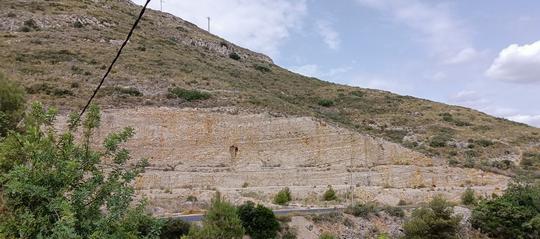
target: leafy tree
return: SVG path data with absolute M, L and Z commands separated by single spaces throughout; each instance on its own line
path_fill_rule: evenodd
M 13 82 L 9 81 L 1 72 L 0 75 L 0 138 L 6 136 L 8 131 L 15 129 L 20 120 L 21 120 L 24 113 L 25 99 L 25 95 L 24 90 L 17 85 Z
M 337 196 L 335 190 L 330 186 L 325 192 L 323 195 L 323 200 L 326 201 L 330 201 L 337 200 Z
M 470 188 L 467 188 L 464 192 L 461 197 L 461 200 L 462 204 L 467 205 L 474 205 L 477 203 L 477 199 L 476 199 L 474 190 Z
M 471 222 L 472 226 L 481 230 L 490 236 L 496 238 L 540 238 L 540 185 L 527 183 L 515 183 L 510 185 L 503 195 L 489 200 L 481 201 L 472 213 Z
M 457 238 L 457 233 L 459 229 L 459 225 L 461 218 L 460 216 L 453 216 L 453 210 L 450 204 L 444 199 L 438 196 L 433 199 L 432 200 L 427 207 L 422 207 L 413 211 L 411 219 L 407 221 L 404 225 L 405 238 L 415 238 L 413 239 L 431 238 L 446 239 Z
M 242 224 L 245 229 L 247 234 L 251 236 L 252 239 L 262 239 L 275 238 L 280 228 L 279 223 L 271 209 L 265 207 L 259 204 L 255 207 L 254 203 L 250 201 L 247 202 L 239 207 L 238 211 Z
M 186 235 L 189 233 L 191 225 L 187 222 L 184 221 L 180 219 L 167 219 L 161 231 L 160 239 L 177 239 L 184 235 Z
M 120 146 L 133 136 L 133 129 L 126 128 L 120 132 L 110 134 L 103 143 L 103 150 L 93 150 L 90 143 L 93 133 L 100 123 L 99 107 L 91 106 L 83 122 L 82 143 L 77 142 L 74 132 L 78 127 L 76 116 L 70 118 L 69 126 L 73 129 L 58 136 L 52 126 L 57 112 L 51 109 L 45 110 L 43 106 L 37 103 L 32 105 L 24 120 L 25 132 L 11 132 L 0 145 L 0 192 L 4 202 L 4 208 L 0 213 L 0 238 L 18 237 L 23 238 L 151 238 L 159 236 L 160 222 L 144 213 L 144 204 L 140 203 L 133 207 L 132 200 L 134 191 L 130 184 L 144 169 L 146 161 L 139 161 L 134 164 L 127 164 L 131 158 L 128 151 Z M 107 161 L 107 167 L 100 163 Z
M 240 219 L 237 213 L 237 208 L 228 202 L 224 201 L 218 192 L 212 201 L 211 207 L 206 214 L 203 220 L 203 226 L 200 228 L 195 227 L 191 229 L 187 238 L 196 239 L 238 239 L 242 238 L 245 232 Z
M 281 205 L 285 205 L 292 200 L 292 198 L 290 190 L 288 187 L 285 187 L 277 193 L 273 200 L 275 204 Z

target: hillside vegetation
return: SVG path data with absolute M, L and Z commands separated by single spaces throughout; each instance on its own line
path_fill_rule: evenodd
M 488 115 L 474 110 L 381 91 L 335 84 L 293 73 L 276 65 L 266 56 L 244 49 L 171 15 L 154 11 L 148 11 L 106 83 L 98 95 L 97 102 L 105 108 L 115 108 L 139 106 L 206 107 L 235 107 L 244 111 L 267 112 L 282 116 L 310 116 L 323 119 L 357 131 L 392 141 L 428 155 L 447 159 L 452 166 L 478 167 L 504 173 L 513 173 L 522 169 L 535 170 L 540 166 L 540 129 Z M 66 110 L 80 108 L 91 93 L 128 31 L 140 8 L 124 0 L 103 1 L 85 0 L 53 0 L 47 1 L 5 0 L 0 11 L 0 71 L 23 85 L 31 98 Z

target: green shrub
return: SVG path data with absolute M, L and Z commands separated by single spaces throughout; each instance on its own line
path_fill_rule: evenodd
M 260 239 L 275 238 L 280 228 L 279 223 L 271 209 L 267 208 L 260 204 L 255 207 L 254 202 L 249 201 L 242 205 L 238 207 L 238 213 L 243 226 L 247 234 L 253 239 Z
M 228 239 L 238 239 L 242 238 L 245 232 L 240 219 L 238 215 L 236 207 L 222 199 L 220 194 L 218 192 L 212 200 L 211 206 L 204 217 L 201 228 L 197 227 L 192 227 L 189 232 L 187 238 L 196 239 L 207 239 L 211 238 Z
M 78 28 L 83 28 L 84 26 L 84 24 L 77 20 L 77 22 L 76 20 L 73 24 L 73 27 Z
M 1 72 L 0 74 L 0 138 L 6 136 L 9 130 L 14 130 L 19 122 L 22 118 L 24 113 L 25 107 L 25 94 L 23 89 L 13 82 L 9 81 Z
M 459 216 L 453 216 L 453 210 L 449 202 L 441 197 L 436 197 L 430 202 L 428 207 L 422 207 L 414 210 L 410 219 L 406 221 L 403 227 L 404 228 L 405 238 L 427 238 L 450 239 L 457 238 L 457 231 L 458 233 L 461 217 Z
M 337 200 L 338 198 L 336 193 L 334 189 L 330 186 L 324 193 L 323 196 L 323 200 L 326 201 L 330 201 Z
M 405 216 L 405 212 L 402 208 L 393 206 L 386 206 L 381 209 L 387 213 L 387 214 L 391 216 L 403 218 Z
M 114 91 L 119 93 L 122 94 L 133 96 L 138 96 L 136 97 L 143 96 L 143 92 L 142 94 L 137 88 L 133 87 L 120 87 L 116 86 L 118 87 L 114 87 Z
M 29 32 L 33 30 L 35 31 L 39 31 L 40 29 L 40 28 L 37 24 L 33 19 L 29 19 L 25 21 L 24 20 L 23 25 L 19 30 L 19 31 L 24 32 Z
M 161 230 L 160 238 L 163 239 L 177 239 L 184 235 L 188 235 L 191 225 L 191 224 L 180 219 L 167 219 L 162 229 Z
M 452 138 L 445 134 L 440 134 L 433 136 L 430 141 L 430 144 L 428 144 L 432 147 L 445 147 L 447 146 L 447 142 L 451 140 L 451 139 Z
M 281 230 L 281 239 L 296 239 L 297 237 L 297 232 L 296 228 L 288 226 L 288 224 L 283 224 Z
M 196 90 L 189 90 L 178 87 L 174 87 L 169 89 L 169 97 L 174 97 L 183 99 L 187 101 L 204 100 L 208 99 L 212 96 L 209 93 L 203 92 Z
M 357 90 L 355 91 L 350 92 L 351 95 L 358 97 L 363 97 L 365 94 L 363 91 Z
M 379 210 L 378 209 L 376 204 L 372 202 L 370 202 L 363 204 L 364 203 L 359 203 L 355 205 L 348 206 L 345 210 L 345 213 L 353 215 L 357 217 L 361 217 L 365 218 L 369 216 L 371 214 L 375 213 Z
M 475 140 L 474 143 L 480 146 L 484 147 L 488 147 L 494 145 L 494 142 L 490 140 L 485 139 L 481 139 L 479 140 Z
M 318 105 L 325 107 L 330 107 L 334 105 L 335 104 L 333 100 L 327 99 L 322 99 L 318 101 Z
M 237 61 L 241 59 L 241 58 L 237 53 L 233 52 L 229 54 L 229 58 L 234 59 L 232 60 L 237 60 Z
M 503 195 L 487 200 L 482 201 L 473 209 L 471 219 L 471 225 L 475 228 L 479 229 L 494 238 L 538 238 L 540 234 L 540 229 L 539 225 L 540 219 L 540 185 L 536 184 L 519 183 L 517 184 L 511 184 L 505 191 Z
M 467 205 L 475 205 L 477 201 L 476 198 L 474 190 L 470 188 L 467 188 L 463 193 L 461 197 L 461 200 L 462 204 Z
M 82 140 L 78 143 L 74 134 L 78 127 L 76 120 L 79 114 L 72 114 L 67 125 L 74 130 L 68 130 L 59 136 L 52 124 L 55 120 L 56 113 L 54 109 L 45 110 L 42 105 L 35 103 L 24 119 L 24 131 L 10 133 L 0 144 L 0 181 L 2 188 L 0 197 L 4 202 L 4 208 L 0 212 L 0 233 L 2 237 L 9 238 L 147 238 L 159 236 L 159 231 L 162 226 L 160 221 L 153 218 L 145 213 L 144 203 L 133 203 L 134 190 L 131 186 L 133 181 L 144 169 L 146 161 L 133 161 L 130 157 L 129 151 L 122 147 L 134 133 L 133 128 L 126 128 L 119 132 L 109 134 L 105 139 L 100 151 L 94 150 L 92 140 L 94 133 L 100 124 L 100 111 L 94 104 L 89 108 L 83 121 Z M 108 167 L 114 170 L 100 170 L 103 158 L 107 158 Z
M 269 67 L 262 65 L 255 65 L 255 69 L 263 73 L 266 73 L 271 71 Z
M 287 187 L 284 188 L 278 192 L 274 198 L 273 202 L 276 204 L 281 205 L 287 205 L 292 199 L 291 193 L 289 188 Z
M 335 239 L 336 237 L 332 234 L 328 232 L 326 232 L 322 233 L 319 237 L 319 239 Z

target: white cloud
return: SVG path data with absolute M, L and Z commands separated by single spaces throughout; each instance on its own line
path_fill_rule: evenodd
M 365 6 L 373 8 L 391 16 L 398 23 L 405 25 L 421 34 L 420 40 L 429 46 L 429 50 L 445 64 L 454 64 L 463 63 L 471 60 L 477 56 L 478 52 L 472 45 L 465 26 L 452 16 L 444 6 L 431 4 L 430 5 L 418 0 L 355 0 L 359 3 Z
M 299 26 L 302 22 L 307 13 L 307 9 L 306 0 L 260 0 L 256 1 L 246 0 L 234 0 L 222 1 L 208 0 L 186 1 L 175 1 L 171 0 L 163 2 L 163 10 L 195 24 L 204 29 L 207 29 L 207 17 L 211 17 L 211 32 L 244 47 L 267 54 L 274 57 L 279 54 L 278 48 L 283 41 L 288 38 L 291 30 Z M 159 1 L 154 1 L 150 4 L 153 9 L 159 9 Z M 134 0 L 135 3 L 141 4 L 144 0 Z
M 463 90 L 450 97 L 450 102 L 459 104 L 460 105 L 468 107 L 477 108 L 485 108 L 485 105 L 489 103 L 489 101 L 487 100 L 480 94 L 476 91 L 472 90 Z
M 530 125 L 537 127 L 540 127 L 540 115 L 523 115 L 519 114 L 521 115 L 515 115 L 507 117 L 509 119 L 513 121 L 524 123 Z
M 316 22 L 316 26 L 318 34 L 322 37 L 325 43 L 329 48 L 334 50 L 338 49 L 341 42 L 339 33 L 334 30 L 331 25 L 329 21 L 325 21 L 321 20 Z
M 540 83 L 540 41 L 527 45 L 522 46 L 515 44 L 513 44 L 501 51 L 490 67 L 486 72 L 487 76 L 493 79 L 516 83 Z
M 412 90 L 412 86 L 403 82 L 397 81 L 394 79 L 384 77 L 376 75 L 366 74 L 357 74 L 356 76 L 349 78 L 352 79 L 344 83 L 350 85 L 357 86 L 366 88 L 383 90 L 392 92 L 400 94 L 410 94 L 411 90 Z
M 345 73 L 351 70 L 351 67 L 339 67 L 333 68 L 326 70 L 322 70 L 318 65 L 312 64 L 305 64 L 307 65 L 296 66 L 290 67 L 290 70 L 297 73 L 305 76 L 314 77 L 320 78 L 324 80 L 331 80 L 328 78 L 332 78 L 334 77 Z

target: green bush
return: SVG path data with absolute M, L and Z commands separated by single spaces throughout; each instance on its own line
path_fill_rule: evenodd
M 281 234 L 280 238 L 283 239 L 296 239 L 297 237 L 297 232 L 296 228 L 288 226 L 288 224 L 283 224 L 281 230 L 280 234 Z
M 448 141 L 452 139 L 447 135 L 445 134 L 439 134 L 434 136 L 433 136 L 430 141 L 430 144 L 428 144 L 432 147 L 446 147 Z
M 183 99 L 187 101 L 204 100 L 208 99 L 212 96 L 209 93 L 203 92 L 196 90 L 189 90 L 178 87 L 173 87 L 175 88 L 169 88 L 169 97 L 174 97 Z
M 281 205 L 287 205 L 292 199 L 291 193 L 289 188 L 287 187 L 284 188 L 278 192 L 274 198 L 273 202 L 276 204 Z
M 436 197 L 430 202 L 428 207 L 422 207 L 414 210 L 410 219 L 406 221 L 403 227 L 404 228 L 405 238 L 426 238 L 449 239 L 457 238 L 457 231 L 458 233 L 461 217 L 459 216 L 453 216 L 453 210 L 449 202 L 441 197 Z
M 133 96 L 143 96 L 143 92 L 142 94 L 137 88 L 133 87 L 120 87 L 116 86 L 118 87 L 114 87 L 114 91 L 119 93 L 122 94 Z
M 494 238 L 539 238 L 540 234 L 540 185 L 536 184 L 522 183 L 515 183 L 510 185 L 503 195 L 487 200 L 481 201 L 473 211 L 471 218 L 471 225 L 475 228 L 479 229 Z
M 167 220 L 166 220 L 164 225 L 162 229 L 161 230 L 160 238 L 163 239 L 177 239 L 184 235 L 188 235 L 191 225 L 191 224 L 180 219 L 169 219 Z
M 236 207 L 222 199 L 220 194 L 218 192 L 212 200 L 211 206 L 203 220 L 201 228 L 197 227 L 192 227 L 189 232 L 188 236 L 185 238 L 192 239 L 207 239 L 211 238 L 228 239 L 238 239 L 242 238 L 245 232 L 240 219 L 238 215 Z
M 386 206 L 381 209 L 387 213 L 387 214 L 391 216 L 403 218 L 405 216 L 405 212 L 402 208 L 393 206 Z
M 332 234 L 327 232 L 322 233 L 319 237 L 319 239 L 333 239 L 337 238 Z
M 318 105 L 325 107 L 330 107 L 334 105 L 335 104 L 333 100 L 327 99 L 322 99 L 318 101 Z
M 26 115 L 23 122 L 25 129 L 21 132 L 11 132 L 0 144 L 0 181 L 1 185 L 0 196 L 4 203 L 4 208 L 0 212 L 0 238 L 125 238 L 158 237 L 162 222 L 151 217 L 144 212 L 144 203 L 137 203 L 133 206 L 134 189 L 130 186 L 134 179 L 145 169 L 146 161 L 133 161 L 128 151 L 122 147 L 134 133 L 132 128 L 126 128 L 119 132 L 109 134 L 105 139 L 100 151 L 94 150 L 92 140 L 94 133 L 101 123 L 99 109 L 93 105 L 88 109 L 86 117 L 82 122 L 81 143 L 78 143 L 74 134 L 78 127 L 78 114 L 73 114 L 70 118 L 68 124 L 71 129 L 58 136 L 52 123 L 55 121 L 56 111 L 52 109 L 46 110 L 37 102 Z M 108 166 L 112 170 L 102 170 L 101 165 L 103 158 L 107 159 Z
M 357 217 L 362 217 L 364 218 L 378 211 L 378 209 L 376 204 L 372 202 L 370 202 L 363 204 L 364 203 L 359 203 L 355 205 L 350 206 L 345 209 L 345 213 L 353 215 Z
M 467 188 L 464 192 L 461 197 L 461 200 L 462 204 L 467 205 L 475 205 L 477 201 L 476 198 L 474 190 L 470 188 Z
M 0 74 L 0 138 L 5 137 L 9 130 L 14 130 L 19 122 L 22 118 L 24 113 L 25 107 L 25 94 L 23 89 L 13 82 L 9 81 L 1 72 Z
M 323 200 L 326 201 L 330 201 L 337 200 L 338 198 L 336 193 L 334 189 L 330 186 L 324 193 L 323 196 Z
M 229 58 L 234 59 L 232 60 L 237 60 L 237 61 L 241 59 L 241 58 L 237 53 L 233 52 L 229 54 Z
M 260 239 L 275 238 L 280 228 L 279 223 L 271 209 L 267 208 L 260 204 L 255 207 L 254 202 L 249 201 L 242 205 L 238 207 L 238 213 L 243 226 L 247 234 L 253 239 Z
M 263 65 L 255 65 L 255 69 L 263 73 L 266 73 L 271 71 L 272 70 L 268 67 Z

